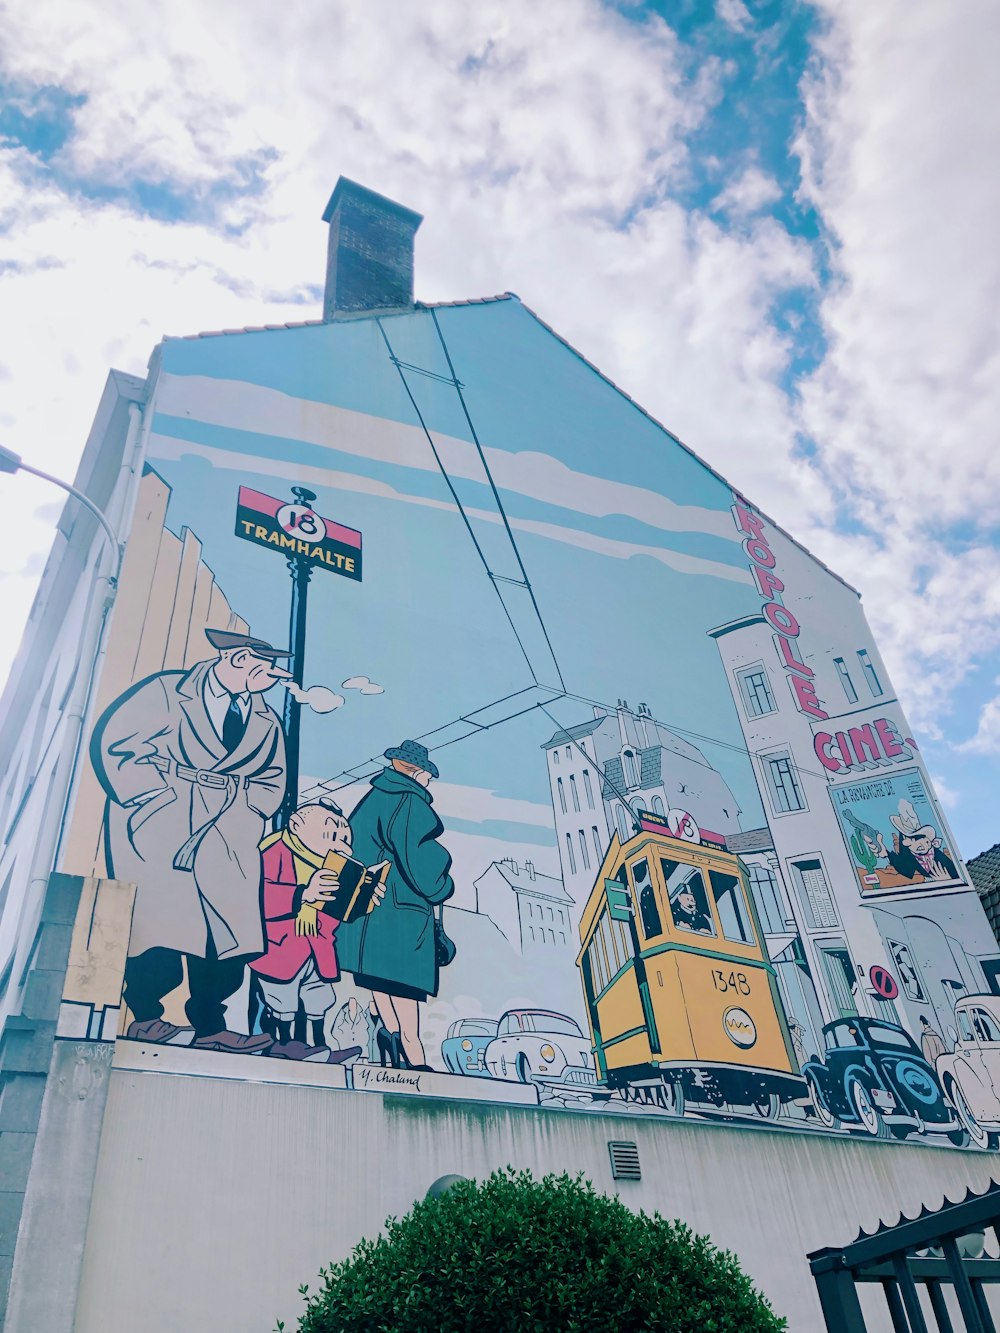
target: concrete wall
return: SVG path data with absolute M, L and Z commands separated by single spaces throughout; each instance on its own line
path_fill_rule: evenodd
M 968 1185 L 984 1189 L 996 1162 L 993 1156 L 795 1133 L 766 1133 L 722 1125 L 645 1121 L 605 1115 L 570 1115 L 282 1084 L 255 1084 L 211 1077 L 183 1077 L 114 1069 L 111 1078 L 77 1310 L 76 1333 L 173 1333 L 178 1329 L 212 1329 L 214 1333 L 265 1333 L 279 1316 L 294 1328 L 300 1282 L 315 1285 L 319 1267 L 346 1254 L 360 1237 L 376 1234 L 387 1214 L 402 1214 L 443 1174 L 480 1176 L 508 1163 L 536 1171 L 584 1172 L 604 1191 L 618 1190 L 626 1204 L 678 1217 L 736 1253 L 795 1333 L 813 1333 L 824 1327 L 804 1254 L 823 1245 L 844 1243 L 881 1218 L 961 1196 Z M 611 1182 L 607 1142 L 621 1137 L 637 1143 L 644 1178 L 637 1184 Z

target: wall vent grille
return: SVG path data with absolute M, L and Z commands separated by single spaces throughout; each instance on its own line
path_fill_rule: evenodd
M 638 1149 L 634 1142 L 622 1141 L 609 1141 L 608 1145 L 613 1179 L 620 1180 L 637 1181 L 641 1180 L 641 1172 Z

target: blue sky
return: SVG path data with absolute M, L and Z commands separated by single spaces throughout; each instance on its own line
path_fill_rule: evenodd
M 73 473 L 109 365 L 140 374 L 161 335 L 316 317 L 322 288 L 325 236 L 319 216 L 338 173 L 360 179 L 424 213 L 417 249 L 417 295 L 433 301 L 513 290 L 691 446 L 861 590 L 869 617 L 967 856 L 1000 839 L 995 797 L 1000 759 L 1000 609 L 996 355 L 993 301 L 1000 265 L 992 238 L 1000 187 L 982 163 L 995 160 L 999 121 L 991 90 L 1000 42 L 996 6 L 976 0 L 959 12 L 930 0 L 863 6 L 771 0 L 607 4 L 570 0 L 561 8 L 488 0 L 474 7 L 432 2 L 406 10 L 353 0 L 328 13 L 302 3 L 277 9 L 258 0 L 165 8 L 144 0 L 117 16 L 94 0 L 80 0 L 53 25 L 24 0 L 12 0 L 0 39 L 0 385 L 0 433 L 8 446 L 66 475 Z M 12 649 L 52 536 L 53 497 L 43 484 L 18 477 L 0 486 L 0 574 Z

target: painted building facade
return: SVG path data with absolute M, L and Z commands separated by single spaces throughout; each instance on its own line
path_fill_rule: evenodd
M 1000 1052 L 963 1013 L 1000 1014 L 1000 954 L 855 593 L 582 358 L 514 296 L 434 306 L 412 301 L 413 213 L 343 181 L 330 203 L 331 248 L 324 318 L 295 326 L 168 339 L 155 348 L 147 380 L 112 383 L 84 461 L 125 542 L 120 580 L 104 597 L 100 544 L 84 522 L 66 523 L 5 701 L 0 1008 L 9 1052 L 36 1041 L 71 1070 L 31 1086 L 54 1099 L 76 1077 L 95 1118 L 90 1181 L 99 1180 L 100 1117 L 152 1083 L 224 1101 L 278 1086 L 348 1109 L 358 1097 L 552 1112 L 567 1143 L 602 1124 L 783 1135 L 817 1155 L 889 1138 L 923 1145 L 997 1147 L 1000 1118 Z M 16 1331 L 33 1284 L 29 1253 L 45 1217 L 27 1176 L 8 1202 L 25 1245 L 11 1254 Z M 76 903 L 69 920 L 47 918 L 52 873 Z M 390 259 L 366 270 L 364 235 L 382 237 Z M 976 1041 L 984 1051 L 977 1082 L 954 1057 Z M 63 701 L 82 678 L 78 735 Z M 56 966 L 40 943 L 51 926 L 65 947 Z

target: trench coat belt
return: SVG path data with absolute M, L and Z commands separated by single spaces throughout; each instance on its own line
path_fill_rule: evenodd
M 161 773 L 167 776 L 172 775 L 196 785 L 212 789 L 226 791 L 226 797 L 221 807 L 203 824 L 190 835 L 173 858 L 173 868 L 192 872 L 196 852 L 203 838 L 235 801 L 237 793 L 248 785 L 247 778 L 184 765 L 165 757 L 151 756 L 147 761 Z

